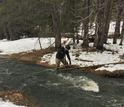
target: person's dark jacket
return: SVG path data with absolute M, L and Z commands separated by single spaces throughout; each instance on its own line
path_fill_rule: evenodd
M 57 52 L 56 57 L 57 58 L 61 60 L 62 59 L 65 57 L 66 54 L 69 61 L 70 65 L 71 63 L 71 59 L 69 54 L 69 50 L 65 49 L 64 47 L 60 47 Z

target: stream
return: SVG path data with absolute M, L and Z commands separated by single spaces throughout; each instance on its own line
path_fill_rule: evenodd
M 73 72 L 69 72 L 65 71 L 65 72 L 58 71 L 54 69 L 49 69 L 38 65 L 26 63 L 27 62 L 19 62 L 14 60 L 2 59 L 1 57 L 0 62 L 0 89 L 7 89 L 20 90 L 25 92 L 27 96 L 31 98 L 39 107 L 124 107 L 124 78 L 111 78 L 98 76 L 94 74 L 88 73 L 76 69 L 74 70 L 73 68 Z

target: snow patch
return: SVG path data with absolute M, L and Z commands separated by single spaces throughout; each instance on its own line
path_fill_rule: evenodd
M 40 47 L 39 43 L 38 38 L 27 38 L 23 39 L 13 41 L 1 40 L 0 41 L 0 49 L 1 53 L 0 54 L 9 54 L 22 52 L 26 52 L 31 51 L 36 49 L 40 49 Z M 41 38 L 40 41 L 41 41 L 41 45 L 43 49 L 48 47 L 54 43 L 55 39 L 53 38 Z
M 95 70 L 97 71 L 101 70 L 105 70 L 108 71 L 113 72 L 117 70 L 124 70 L 124 64 L 119 64 L 113 65 L 115 64 L 108 64 L 110 65 L 106 65 Z
M 0 99 L 0 107 L 25 107 L 27 106 L 22 106 L 16 105 L 11 102 L 7 101 L 2 101 L 4 100 Z

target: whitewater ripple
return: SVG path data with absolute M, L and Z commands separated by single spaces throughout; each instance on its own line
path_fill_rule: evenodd
M 71 74 L 69 75 L 58 74 L 58 76 L 62 78 L 65 82 L 67 82 L 71 84 L 75 87 L 80 88 L 86 91 L 100 92 L 99 91 L 99 87 L 97 83 L 91 79 L 88 78 L 84 76 L 72 76 Z

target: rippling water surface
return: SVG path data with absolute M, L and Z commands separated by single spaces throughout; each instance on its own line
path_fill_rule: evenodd
M 37 65 L 29 64 L 22 62 L 18 62 L 10 60 L 0 59 L 0 88 L 3 89 L 16 89 L 24 91 L 28 97 L 29 97 L 40 107 L 124 107 L 124 79 L 122 78 L 110 78 L 97 76 L 93 74 L 85 73 L 81 71 L 73 70 L 73 73 L 61 72 L 59 72 L 53 69 L 48 69 Z

